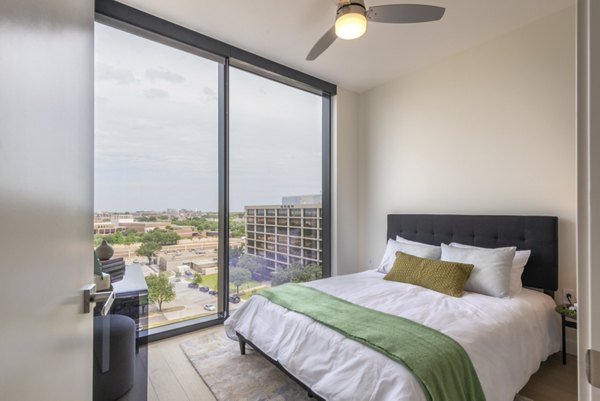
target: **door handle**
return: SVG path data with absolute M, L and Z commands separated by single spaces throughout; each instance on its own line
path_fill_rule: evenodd
M 600 352 L 592 349 L 588 349 L 586 353 L 585 359 L 586 365 L 586 376 L 589 384 L 595 387 L 600 388 Z
M 96 292 L 96 284 L 90 284 L 83 288 L 83 313 L 90 313 L 91 309 L 90 304 L 98 302 L 105 302 L 101 310 L 101 315 L 103 316 L 107 315 L 111 308 L 114 301 L 115 297 L 114 291 L 108 291 Z

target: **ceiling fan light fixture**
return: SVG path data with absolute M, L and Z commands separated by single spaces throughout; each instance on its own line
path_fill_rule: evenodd
M 314 45 L 306 57 L 306 61 L 313 61 L 335 42 L 337 38 L 348 40 L 359 38 L 366 32 L 367 21 L 371 22 L 399 24 L 397 23 L 417 23 L 435 21 L 441 20 L 445 12 L 445 8 L 443 7 L 420 4 L 392 4 L 377 6 L 366 8 L 364 0 L 336 0 L 338 5 L 336 15 L 335 25 L 328 30 Z
M 366 32 L 367 22 L 365 9 L 363 5 L 353 4 L 342 6 L 338 11 L 335 26 L 335 33 L 340 39 L 351 40 L 361 37 Z

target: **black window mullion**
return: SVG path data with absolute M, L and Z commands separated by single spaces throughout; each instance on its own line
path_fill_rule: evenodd
M 229 295 L 229 206 L 229 63 L 226 58 L 224 65 L 219 65 L 219 91 L 218 95 L 219 107 L 219 230 L 218 263 L 218 311 L 219 317 L 227 317 L 229 313 L 229 305 L 228 301 Z
M 325 93 L 322 97 L 322 237 L 322 244 L 323 248 L 322 261 L 322 265 L 323 277 L 331 277 L 331 97 Z

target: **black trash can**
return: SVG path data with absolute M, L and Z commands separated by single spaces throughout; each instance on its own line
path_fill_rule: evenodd
M 135 353 L 136 327 L 135 323 L 131 318 L 121 315 L 109 315 L 105 316 L 95 316 L 94 321 L 94 358 L 93 401 L 114 401 L 128 393 L 133 388 L 135 373 Z

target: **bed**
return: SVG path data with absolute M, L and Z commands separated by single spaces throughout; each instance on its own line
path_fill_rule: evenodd
M 397 234 L 407 239 L 434 245 L 453 242 L 491 248 L 512 246 L 533 251 L 522 277 L 524 288 L 518 295 L 507 298 L 496 298 L 475 293 L 467 293 L 461 298 L 450 297 L 424 288 L 403 283 L 384 281 L 380 272 L 372 271 L 314 281 L 305 285 L 359 305 L 412 320 L 437 330 L 458 342 L 467 353 L 477 373 L 487 401 L 511 401 L 547 357 L 560 349 L 560 319 L 554 311 L 554 302 L 550 295 L 557 289 L 558 273 L 558 218 L 541 216 L 404 215 L 388 215 L 387 238 L 395 238 Z M 256 295 L 238 309 L 225 323 L 227 336 L 240 341 L 242 352 L 246 342 L 303 386 L 313 398 L 325 400 L 423 401 L 427 398 L 420 383 L 405 366 L 303 315 L 290 311 Z

